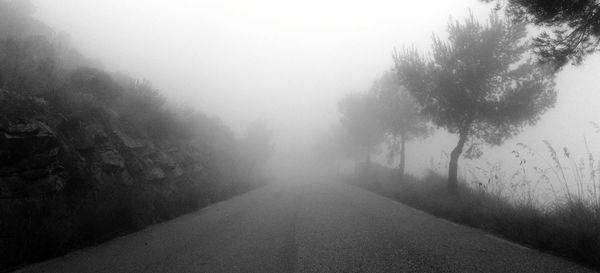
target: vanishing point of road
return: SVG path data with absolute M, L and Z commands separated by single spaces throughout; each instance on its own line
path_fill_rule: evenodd
M 158 272 L 232 272 L 274 272 L 278 273 L 297 272 L 528 272 L 593 272 L 583 267 L 557 257 L 510 243 L 489 235 L 482 231 L 450 223 L 391 200 L 352 186 L 336 183 L 315 183 L 294 185 L 270 185 L 213 205 L 164 223 L 154 225 L 139 232 L 115 239 L 101 245 L 80 250 L 59 258 L 24 268 L 17 272 L 75 272 L 79 273 Z

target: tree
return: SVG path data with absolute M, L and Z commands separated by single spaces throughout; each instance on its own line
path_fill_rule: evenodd
M 355 144 L 348 131 L 339 124 L 336 124 L 322 135 L 317 141 L 314 146 L 316 158 L 321 166 L 330 163 L 335 165 L 336 175 L 339 175 L 341 162 L 350 159 L 354 160 L 358 157 L 360 150 Z
M 406 142 L 416 138 L 427 136 L 430 132 L 424 118 L 419 113 L 419 107 L 415 100 L 404 87 L 396 76 L 392 71 L 386 71 L 374 84 L 371 91 L 373 92 L 378 106 L 379 117 L 384 130 L 388 138 L 389 152 L 389 158 L 392 161 L 398 151 L 400 155 L 399 171 L 403 176 L 405 167 L 405 152 Z
M 536 52 L 541 62 L 551 64 L 556 70 L 571 62 L 579 65 L 585 56 L 596 51 L 600 43 L 600 2 L 595 0 L 507 0 L 506 11 L 511 17 L 520 22 L 532 23 L 544 29 L 542 33 L 533 39 L 533 44 Z M 496 0 L 482 0 L 486 2 L 491 2 Z
M 377 115 L 377 105 L 374 95 L 367 93 L 350 94 L 341 99 L 338 106 L 341 114 L 341 124 L 348 132 L 354 143 L 365 151 L 365 162 L 371 163 L 371 155 L 375 147 L 383 140 L 383 130 Z
M 450 191 L 456 192 L 458 160 L 467 141 L 474 143 L 481 142 L 493 145 L 499 145 L 509 138 L 517 134 L 523 126 L 535 124 L 542 114 L 554 105 L 556 98 L 553 77 L 545 68 L 537 65 L 526 57 L 527 44 L 522 42 L 526 34 L 525 25 L 503 21 L 493 14 L 486 25 L 479 24 L 472 15 L 462 23 L 458 22 L 450 23 L 448 29 L 449 38 L 447 42 L 434 37 L 431 56 L 426 58 L 414 50 L 408 50 L 394 56 L 396 69 L 410 92 L 423 107 L 423 112 L 431 118 L 433 123 L 459 136 L 458 142 L 450 155 L 448 186 Z

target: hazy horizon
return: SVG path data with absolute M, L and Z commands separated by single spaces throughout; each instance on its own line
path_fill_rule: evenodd
M 600 0 L 456 0 L 410 1 L 388 0 L 317 0 L 295 1 L 255 0 L 0 0 L 0 272 L 519 272 L 590 272 L 600 269 L 600 81 Z
M 449 18 L 461 20 L 471 11 L 484 21 L 492 6 L 476 0 L 403 3 L 399 1 L 307 1 L 292 4 L 275 1 L 180 1 L 176 4 L 166 1 L 133 1 L 64 0 L 60 6 L 47 1 L 35 0 L 36 16 L 56 30 L 69 34 L 72 45 L 86 56 L 100 61 L 108 71 L 118 71 L 149 80 L 166 95 L 171 103 L 190 106 L 209 115 L 217 116 L 240 135 L 252 120 L 265 119 L 273 129 L 280 157 L 301 153 L 321 134 L 338 121 L 337 102 L 345 93 L 367 91 L 375 78 L 392 66 L 392 51 L 407 46 L 414 46 L 421 50 L 428 50 L 433 32 L 443 37 Z M 587 136 L 590 147 L 600 147 L 600 141 L 594 142 L 595 132 L 589 121 L 598 121 L 594 115 L 600 96 L 594 87 L 600 84 L 593 72 L 598 69 L 598 56 L 591 56 L 579 67 L 567 66 L 557 77 L 558 100 L 556 107 L 547 112 L 535 127 L 525 128 L 523 132 L 500 147 L 487 150 L 479 162 L 503 160 L 508 166 L 519 163 L 511 159 L 511 151 L 519 141 L 543 150 L 543 140 L 547 140 L 558 148 L 569 147 L 576 156 L 583 157 L 585 152 L 583 137 Z M 429 158 L 439 159 L 441 152 L 450 150 L 455 144 L 455 137 L 439 131 L 434 137 L 408 144 L 408 171 L 417 174 L 428 167 Z

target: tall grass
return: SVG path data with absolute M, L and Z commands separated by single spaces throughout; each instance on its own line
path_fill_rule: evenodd
M 400 176 L 389 170 L 384 175 L 379 167 L 376 180 L 379 185 L 373 186 L 373 177 L 356 177 L 354 183 L 446 219 L 486 230 L 513 241 L 562 256 L 600 270 L 600 183 L 599 179 L 600 162 L 596 161 L 585 140 L 586 156 L 577 159 L 567 147 L 558 150 L 547 141 L 543 141 L 545 152 L 540 152 L 523 143 L 519 143 L 512 153 L 519 166 L 516 170 L 507 171 L 502 162 L 495 163 L 485 162 L 480 166 L 469 165 L 463 169 L 467 175 L 460 184 L 458 195 L 448 193 L 446 189 L 446 178 L 438 174 L 440 164 L 431 163 L 432 169 L 423 179 L 407 176 Z
M 495 185 L 499 187 L 507 187 L 511 190 L 511 195 L 504 195 L 505 198 L 513 199 L 524 193 L 528 194 L 526 200 L 518 200 L 546 205 L 550 203 L 585 203 L 590 206 L 597 207 L 600 203 L 600 193 L 598 189 L 599 183 L 597 174 L 600 169 L 600 162 L 596 162 L 592 153 L 587 149 L 586 156 L 576 159 L 566 146 L 558 150 L 547 141 L 543 140 L 547 153 L 547 157 L 524 143 L 517 143 L 517 149 L 512 151 L 513 155 L 519 162 L 520 168 L 510 176 L 502 176 L 498 177 L 498 173 L 502 173 L 501 163 L 494 164 L 486 169 L 478 167 L 474 168 L 480 174 L 496 175 Z M 472 175 L 476 180 L 482 176 Z M 476 172 L 472 170 L 468 171 L 472 174 Z

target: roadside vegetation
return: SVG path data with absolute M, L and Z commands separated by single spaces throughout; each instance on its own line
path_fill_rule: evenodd
M 193 109 L 174 106 L 148 81 L 105 71 L 99 62 L 88 59 L 69 46 L 67 35 L 55 31 L 33 18 L 34 7 L 27 1 L 0 1 L 0 272 L 20 265 L 55 256 L 166 220 L 265 184 L 262 168 L 272 151 L 270 130 L 264 122 L 251 123 L 246 134 L 238 137 L 216 117 L 211 117 Z
M 600 8 L 595 1 L 582 1 L 575 4 L 570 1 L 515 1 L 497 2 L 506 18 L 494 13 L 486 22 L 480 22 L 472 16 L 463 21 L 449 21 L 447 41 L 434 36 L 431 52 L 426 54 L 410 47 L 394 52 L 394 66 L 366 92 L 348 95 L 339 102 L 341 122 L 319 145 L 332 162 L 355 161 L 354 171 L 342 177 L 348 182 L 455 222 L 483 229 L 526 246 L 539 249 L 600 269 L 600 196 L 599 165 L 590 150 L 582 159 L 575 158 L 567 148 L 557 149 L 545 140 L 546 151 L 539 152 L 520 142 L 512 153 L 519 166 L 517 170 L 504 170 L 502 162 L 477 166 L 458 160 L 484 158 L 483 147 L 500 145 L 519 134 L 526 126 L 534 126 L 544 113 L 556 104 L 555 75 L 569 62 L 578 63 L 597 48 L 598 28 L 589 16 L 596 16 Z M 406 142 L 416 138 L 425 138 L 434 134 L 438 129 L 458 135 L 458 142 L 444 160 L 433 166 L 425 177 L 417 178 L 405 173 L 404 166 L 409 157 L 404 156 Z M 526 28 L 532 24 L 549 31 L 531 40 Z M 387 154 L 387 166 L 371 158 L 371 152 Z M 400 163 L 397 168 L 387 167 L 393 165 L 400 150 Z M 347 103 L 350 99 L 363 102 Z
M 595 0 L 481 0 L 496 3 L 499 11 L 483 22 L 472 16 L 463 20 L 449 22 L 447 39 L 434 36 L 430 52 L 408 47 L 393 52 L 393 67 L 381 74 L 367 91 L 347 95 L 338 102 L 340 121 L 318 144 L 321 159 L 335 163 L 338 174 L 341 162 L 350 159 L 356 162 L 354 172 L 346 178 L 349 182 L 450 220 L 486 230 L 511 240 L 569 258 L 600 270 L 600 164 L 589 151 L 585 158 L 576 160 L 567 148 L 557 149 L 545 141 L 547 151 L 539 152 L 522 143 L 513 153 L 521 168 L 508 174 L 499 163 L 478 167 L 466 165 L 464 160 L 484 157 L 482 148 L 501 145 L 538 121 L 556 102 L 555 75 L 569 63 L 580 64 L 584 58 L 596 52 L 600 43 L 600 4 Z M 173 105 L 148 81 L 105 70 L 100 62 L 87 58 L 70 46 L 67 34 L 57 32 L 33 17 L 35 9 L 29 1 L 0 0 L 0 271 L 55 256 L 166 220 L 263 185 L 266 180 L 262 170 L 272 151 L 271 132 L 264 120 L 250 124 L 245 135 L 238 136 L 218 119 L 196 110 Z M 434 166 L 423 179 L 405 173 L 411 142 L 432 136 L 437 130 L 444 130 L 458 137 L 441 169 Z M 389 169 L 375 158 L 383 153 Z M 528 32 L 531 26 L 538 27 L 539 36 Z M 535 158 L 544 165 L 532 165 Z
M 527 177 L 520 175 L 521 169 L 508 175 L 498 164 L 493 164 L 486 168 L 473 168 L 466 171 L 476 173 L 478 177 L 467 182 L 460 179 L 457 193 L 448 192 L 446 185 L 446 179 L 432 168 L 424 178 L 419 178 L 408 175 L 402 175 L 396 170 L 372 163 L 369 167 L 364 166 L 357 172 L 344 178 L 347 182 L 372 191 L 448 220 L 488 231 L 496 235 L 529 247 L 539 249 L 580 263 L 600 270 L 600 197 L 597 190 L 598 180 L 598 164 L 593 164 L 593 157 L 589 157 L 588 167 L 581 165 L 577 168 L 572 168 L 570 160 L 566 155 L 560 156 L 549 150 L 544 159 L 551 165 L 530 167 L 532 173 Z M 556 176 L 564 175 L 565 180 L 555 180 Z

